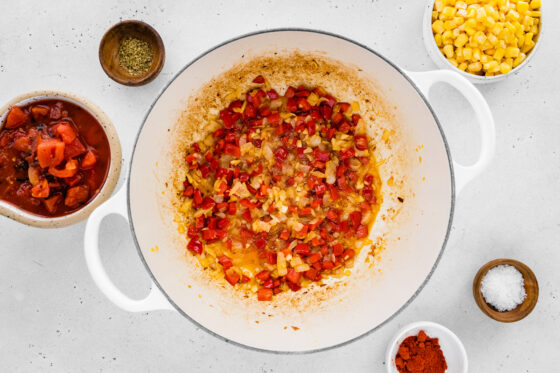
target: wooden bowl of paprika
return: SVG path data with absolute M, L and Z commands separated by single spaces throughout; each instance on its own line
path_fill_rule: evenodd
M 468 373 L 468 361 L 466 351 L 461 341 L 451 330 L 437 323 L 425 321 L 421 321 L 407 325 L 400 330 L 389 344 L 386 356 L 387 373 L 403 373 L 419 371 L 428 371 L 436 373 Z
M 116 24 L 107 31 L 102 38 L 99 49 L 99 58 L 102 68 L 110 78 L 119 83 L 130 86 L 138 86 L 146 84 L 154 80 L 161 71 L 165 60 L 165 50 L 163 42 L 160 36 L 154 28 L 144 22 L 133 20 L 126 20 Z

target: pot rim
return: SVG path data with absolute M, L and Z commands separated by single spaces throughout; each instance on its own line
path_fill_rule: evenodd
M 286 28 L 272 28 L 243 34 L 220 43 L 202 53 L 189 62 L 175 74 L 171 80 L 162 88 L 146 112 L 142 123 L 135 138 L 128 169 L 127 182 L 127 203 L 128 219 L 133 238 L 138 254 L 150 277 L 170 304 L 182 315 L 198 327 L 218 339 L 249 350 L 280 355 L 300 355 L 321 352 L 344 346 L 361 339 L 379 329 L 392 320 L 411 304 L 424 288 L 436 269 L 444 252 L 450 234 L 455 207 L 456 196 L 455 177 L 449 145 L 438 118 L 428 100 L 411 78 L 400 68 L 381 54 L 366 46 L 349 38 L 337 34 L 322 30 L 293 27 Z M 362 48 L 380 58 L 402 75 L 417 92 L 431 113 L 436 123 L 444 144 L 450 171 L 451 195 L 449 218 L 444 240 L 436 261 L 425 279 L 413 295 L 402 306 L 383 322 L 355 337 L 348 340 L 331 346 L 308 350 L 283 351 L 255 347 L 226 338 L 194 320 L 175 303 L 160 284 L 152 272 L 145 259 L 137 239 L 131 212 L 130 193 L 130 185 L 132 165 L 139 138 L 148 117 L 161 96 L 174 81 L 187 69 L 193 64 L 213 51 L 238 40 L 262 34 L 268 34 L 278 32 L 299 32 L 320 34 L 340 39 Z

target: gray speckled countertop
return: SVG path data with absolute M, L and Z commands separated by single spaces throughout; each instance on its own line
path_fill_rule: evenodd
M 495 114 L 497 134 L 496 157 L 488 170 L 465 189 L 458 200 L 451 238 L 437 271 L 423 291 L 405 311 L 373 334 L 342 348 L 312 355 L 280 356 L 245 350 L 212 337 L 172 311 L 136 315 L 119 310 L 97 290 L 86 269 L 82 244 L 84 223 L 57 230 L 33 229 L 0 217 L 0 372 L 173 372 L 182 371 L 271 372 L 383 372 L 386 343 L 401 326 L 416 320 L 432 320 L 448 326 L 464 341 L 472 372 L 546 372 L 560 361 L 560 270 L 560 94 L 559 49 L 556 44 L 560 29 L 558 22 L 548 24 L 539 52 L 524 70 L 504 82 L 480 88 Z M 402 67 L 413 71 L 435 68 L 422 44 L 421 29 L 424 0 L 323 1 L 158 1 L 104 1 L 11 2 L 0 0 L 0 102 L 5 102 L 18 94 L 42 88 L 64 89 L 86 96 L 98 104 L 113 119 L 121 138 L 126 163 L 146 109 L 163 86 L 182 66 L 205 50 L 233 36 L 267 28 L 292 26 L 322 29 L 352 38 L 383 54 Z M 97 60 L 98 42 L 106 29 L 119 20 L 132 18 L 147 21 L 159 31 L 167 48 L 167 62 L 159 78 L 142 88 L 125 88 L 106 77 Z M 511 257 L 525 262 L 536 272 L 540 286 L 540 300 L 532 314 L 516 324 L 501 324 L 487 318 L 478 309 L 470 293 L 473 276 L 482 264 L 497 257 Z M 132 296 L 140 297 L 146 292 L 150 282 L 135 251 L 126 222 L 111 216 L 102 225 L 102 253 L 108 270 L 117 284 Z M 433 96 L 434 106 L 448 136 L 454 157 L 467 163 L 476 156 L 478 141 L 471 109 L 455 91 L 441 85 Z M 560 7 L 554 0 L 548 0 L 550 16 L 560 14 Z

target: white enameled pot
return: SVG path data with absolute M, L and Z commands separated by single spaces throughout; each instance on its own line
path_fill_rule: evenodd
M 137 139 L 129 170 L 128 185 L 90 215 L 85 234 L 85 256 L 93 279 L 103 293 L 120 308 L 133 312 L 156 310 L 175 310 L 212 334 L 244 347 L 277 352 L 311 352 L 342 345 L 369 333 L 390 319 L 412 301 L 425 284 L 438 263 L 450 231 L 456 194 L 488 165 L 494 150 L 494 122 L 487 103 L 477 89 L 464 78 L 451 71 L 410 72 L 402 70 L 377 53 L 357 43 L 339 36 L 317 31 L 285 29 L 250 34 L 224 43 L 205 53 L 186 66 L 166 87 L 149 110 Z M 160 208 L 161 184 L 173 170 L 167 147 L 173 135 L 166 124 L 175 122 L 189 96 L 213 77 L 235 65 L 241 58 L 296 49 L 301 52 L 319 53 L 346 66 L 354 66 L 364 78 L 372 80 L 385 101 L 398 108 L 396 118 L 404 135 L 397 138 L 393 148 L 401 149 L 399 156 L 422 160 L 410 168 L 390 170 L 391 160 L 380 169 L 382 180 L 387 181 L 388 172 L 407 173 L 407 184 L 413 192 L 402 208 L 398 224 L 387 230 L 387 247 L 379 256 L 373 270 L 355 271 L 340 297 L 329 301 L 328 306 L 295 310 L 288 304 L 270 305 L 263 317 L 262 305 L 246 302 L 218 291 L 194 277 L 184 259 L 185 247 L 173 248 L 185 238 L 172 226 L 173 215 Z M 98 249 L 99 226 L 104 217 L 115 212 L 129 220 L 140 256 L 153 280 L 151 291 L 145 299 L 133 300 L 121 292 L 112 282 L 103 268 Z M 431 87 L 435 82 L 445 82 L 459 90 L 473 107 L 481 132 L 481 152 L 474 165 L 462 166 L 452 161 L 446 140 L 436 117 L 426 98 Z M 385 195 L 383 204 L 389 203 L 391 187 L 384 184 Z M 376 223 L 371 236 L 379 233 Z

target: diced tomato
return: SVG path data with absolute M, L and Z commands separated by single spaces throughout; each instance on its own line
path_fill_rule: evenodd
M 225 255 L 222 255 L 218 257 L 218 263 L 222 265 L 224 270 L 227 270 L 233 266 L 233 264 L 232 259 Z
M 338 256 L 342 254 L 344 249 L 343 245 L 339 243 L 332 245 L 333 250 L 333 254 L 336 256 Z
M 299 98 L 297 101 L 297 104 L 300 109 L 305 112 L 311 110 L 311 106 L 307 100 L 308 99 L 303 98 Z
M 25 134 L 21 134 L 17 133 L 12 146 L 14 149 L 23 152 L 29 152 L 31 149 L 31 141 L 30 137 Z
M 322 264 L 322 269 L 325 269 L 326 270 L 334 268 L 334 264 L 330 261 L 324 261 Z
M 358 114 L 352 114 L 352 122 L 354 126 L 358 124 L 358 123 L 361 118 L 362 117 Z
M 11 129 L 19 127 L 29 123 L 30 119 L 29 115 L 24 112 L 20 107 L 16 106 L 12 106 L 7 116 L 5 124 L 5 129 Z
M 331 184 L 327 184 L 331 197 L 332 200 L 335 201 L 339 199 L 340 198 L 338 190 L 335 185 Z
M 31 195 L 36 198 L 46 198 L 50 195 L 50 190 L 47 179 L 42 179 L 40 182 L 31 189 Z
M 72 159 L 67 161 L 63 169 L 58 169 L 55 167 L 49 167 L 49 174 L 50 174 L 56 177 L 63 178 L 70 178 L 74 176 L 78 171 L 78 161 L 74 159 Z
M 197 254 L 201 254 L 203 250 L 203 247 L 201 242 L 197 239 L 191 239 L 188 244 L 186 248 L 196 253 Z
M 265 82 L 265 80 L 263 76 L 262 75 L 258 75 L 257 77 L 253 79 L 253 83 L 261 84 Z
M 233 286 L 235 286 L 239 281 L 241 277 L 238 273 L 232 270 L 230 270 L 225 274 L 225 278 L 229 284 L 230 283 Z
M 89 187 L 85 185 L 80 185 L 69 188 L 66 193 L 65 205 L 69 207 L 74 207 L 82 203 L 86 202 L 89 197 Z
M 272 289 L 271 289 L 262 288 L 257 291 L 257 296 L 259 301 L 271 301 L 273 297 L 273 293 Z
M 76 132 L 72 128 L 69 123 L 63 122 L 61 122 L 56 125 L 56 131 L 60 136 L 62 140 L 65 144 L 69 144 L 72 143 L 77 136 Z
M 228 206 L 228 214 L 231 215 L 235 215 L 237 210 L 236 203 L 234 202 L 230 202 Z
M 31 109 L 31 114 L 33 118 L 37 121 L 45 117 L 49 114 L 49 108 L 44 106 L 42 106 L 36 105 L 38 106 L 33 106 Z
M 242 274 L 240 282 L 241 281 L 242 283 L 246 283 L 250 281 L 250 278 L 248 276 L 244 275 L 243 276 Z
M 338 105 L 340 109 L 341 112 L 345 112 L 350 108 L 350 104 L 345 102 L 339 102 Z
M 51 167 L 52 166 L 56 166 L 61 163 L 64 159 L 65 149 L 65 144 L 61 141 L 54 139 L 41 139 L 37 147 L 37 157 L 39 161 L 39 165 L 43 168 Z
M 318 271 L 314 268 L 310 268 L 309 270 L 304 273 L 304 276 L 310 280 L 315 281 L 317 277 Z
M 256 116 L 257 112 L 255 106 L 252 104 L 247 104 L 243 112 L 243 117 L 246 118 L 253 118 Z
M 45 199 L 42 200 L 45 207 L 50 214 L 54 214 L 56 211 L 59 203 L 62 197 L 59 193 L 49 198 Z
M 81 168 L 83 169 L 87 169 L 92 167 L 96 164 L 97 158 L 92 150 L 89 150 L 83 158 L 81 162 Z
M 69 144 L 66 144 L 66 146 L 64 150 L 64 158 L 67 159 L 74 158 L 86 152 L 87 150 L 80 140 L 77 138 L 75 138 L 74 141 Z

